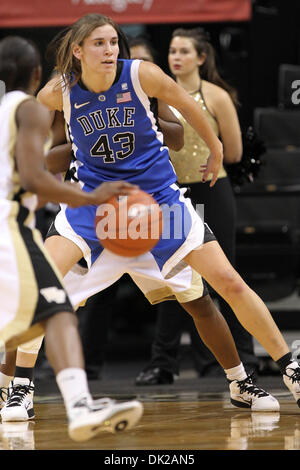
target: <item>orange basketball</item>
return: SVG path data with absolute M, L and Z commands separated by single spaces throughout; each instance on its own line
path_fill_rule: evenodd
M 96 233 L 101 245 L 116 254 L 126 257 L 132 257 L 140 255 L 149 251 L 157 244 L 161 236 L 162 230 L 162 213 L 158 204 L 152 196 L 141 190 L 139 190 L 127 196 L 114 196 L 105 203 L 97 207 L 95 222 Z

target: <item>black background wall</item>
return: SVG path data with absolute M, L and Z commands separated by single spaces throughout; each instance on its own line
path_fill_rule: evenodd
M 241 106 L 239 113 L 242 127 L 252 123 L 253 109 L 258 106 L 271 106 L 277 104 L 277 98 L 278 68 L 280 63 L 300 64 L 300 3 L 296 0 L 258 0 L 253 2 L 253 16 L 251 22 L 239 23 L 213 23 L 201 24 L 210 34 L 213 43 L 217 50 L 218 63 L 224 78 L 238 89 Z M 168 73 L 167 54 L 171 32 L 183 24 L 155 24 L 153 25 L 145 25 L 146 31 L 159 54 L 158 63 Z M 34 28 L 0 29 L 0 38 L 10 34 L 19 34 L 34 40 L 38 45 L 43 56 L 48 43 L 61 28 Z M 47 81 L 50 71 L 49 65 L 44 61 L 44 69 L 43 82 Z M 199 24 L 189 23 L 184 27 L 194 27 Z

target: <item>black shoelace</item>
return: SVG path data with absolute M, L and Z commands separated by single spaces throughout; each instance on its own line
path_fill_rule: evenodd
M 241 394 L 242 393 L 246 392 L 259 398 L 261 397 L 268 396 L 268 393 L 263 390 L 264 389 L 259 388 L 253 384 L 252 378 L 254 374 L 254 373 L 248 375 L 245 379 L 238 381 L 237 379 L 237 383 L 240 389 Z
M 4 387 L 1 387 L 0 390 L 0 398 L 4 403 L 7 399 L 8 393 L 8 389 Z
M 296 369 L 290 368 L 287 366 L 286 369 L 294 370 L 293 374 L 292 375 L 284 374 L 287 375 L 292 381 L 292 383 L 299 381 L 300 381 L 300 367 L 294 368 Z
M 11 386 L 12 390 L 11 392 L 9 388 L 8 395 L 8 397 L 6 406 L 9 407 L 18 406 L 26 396 L 29 393 L 34 390 L 34 387 L 30 385 L 25 385 L 17 384 L 12 387 Z

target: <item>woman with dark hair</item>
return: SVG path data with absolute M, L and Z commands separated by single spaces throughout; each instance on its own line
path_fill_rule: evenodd
M 63 396 L 69 423 L 68 428 L 70 437 L 76 441 L 85 441 L 104 430 L 125 429 L 123 420 L 127 420 L 129 428 L 137 422 L 142 414 L 142 405 L 136 401 L 118 404 L 108 399 L 96 402 L 92 400 L 88 386 L 76 317 L 71 303 L 61 281 L 61 277 L 43 246 L 41 234 L 35 229 L 34 212 L 38 205 L 45 201 L 62 202 L 75 208 L 100 204 L 108 200 L 110 196 L 121 194 L 125 195 L 137 187 L 124 182 L 114 182 L 98 185 L 89 192 L 84 191 L 79 187 L 67 185 L 59 181 L 44 168 L 44 146 L 50 131 L 49 111 L 32 97 L 40 86 L 41 74 L 40 56 L 34 44 L 16 35 L 0 40 L 0 78 L 6 85 L 6 93 L 0 102 L 0 158 L 1 164 L 0 187 L 0 238 L 1 266 L 0 347 L 4 346 L 6 351 L 13 351 L 21 344 L 45 333 L 45 346 L 47 357 L 55 372 L 58 386 Z M 8 388 L 8 397 L 10 420 L 14 421 L 16 407 L 12 395 L 23 402 L 23 420 L 35 418 L 31 398 L 34 388 L 30 379 L 18 379 L 13 379 Z
M 216 65 L 214 48 L 201 28 L 188 29 L 179 28 L 173 32 L 169 48 L 169 67 L 178 84 L 185 89 L 203 111 L 217 136 L 221 139 L 224 149 L 224 164 L 236 163 L 241 159 L 242 151 L 241 133 L 236 110 L 238 103 L 236 91 L 220 77 Z M 209 225 L 229 260 L 234 266 L 235 260 L 236 205 L 232 188 L 224 166 L 220 168 L 216 183 L 212 189 L 208 181 L 203 182 L 197 168 L 206 161 L 210 153 L 206 144 L 177 110 L 172 110 L 184 127 L 185 146 L 179 151 L 170 151 L 170 155 L 180 186 L 189 186 L 191 199 L 194 204 L 204 204 L 204 220 Z M 190 325 L 186 324 L 185 313 L 168 302 L 159 306 L 156 330 L 151 359 L 137 378 L 137 385 L 172 382 L 179 373 L 179 348 L 181 335 L 185 326 L 191 331 L 192 350 L 196 368 L 200 376 L 223 374 L 222 370 L 212 354 L 198 339 Z M 249 372 L 257 369 L 258 361 L 254 354 L 252 338 L 239 322 L 229 306 L 220 295 L 216 295 L 222 313 L 228 324 L 233 335 L 240 357 Z
M 157 62 L 157 53 L 151 43 L 147 38 L 142 36 L 130 38 L 128 40 L 130 51 L 130 57 L 141 60 L 148 61 L 155 63 Z

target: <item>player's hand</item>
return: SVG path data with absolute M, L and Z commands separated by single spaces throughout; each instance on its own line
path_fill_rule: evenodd
M 211 153 L 207 160 L 206 164 L 200 166 L 200 172 L 202 172 L 203 173 L 202 182 L 206 182 L 209 175 L 212 174 L 212 178 L 210 183 L 210 187 L 213 187 L 216 182 L 217 181 L 219 172 L 222 166 L 223 160 L 223 147 L 221 142 L 219 140 L 219 144 L 218 149 Z
M 138 186 L 124 181 L 115 181 L 113 182 L 104 182 L 94 190 L 91 194 L 95 200 L 94 204 L 101 204 L 109 200 L 112 196 L 123 195 L 128 195 L 140 188 Z

